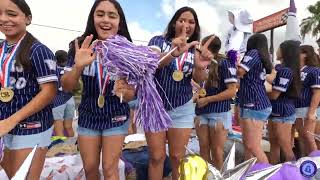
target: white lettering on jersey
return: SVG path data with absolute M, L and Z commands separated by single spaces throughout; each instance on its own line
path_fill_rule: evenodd
M 44 61 L 50 70 L 54 70 L 55 72 L 56 68 L 56 61 L 49 59 L 48 59 L 44 60 Z
M 90 65 L 85 67 L 83 73 L 83 75 L 89 76 L 93 76 L 91 77 L 95 76 L 95 61 L 92 61 L 94 62 Z
M 309 73 L 301 72 L 300 77 L 302 82 L 303 81 L 304 81 L 306 77 L 308 74 Z
M 244 56 L 243 60 L 242 61 L 246 63 L 247 62 L 251 60 L 253 58 L 250 56 Z
M 25 88 L 27 82 L 24 77 L 22 77 L 18 78 L 18 79 L 15 86 L 17 90 L 18 89 L 22 89 Z
M 229 72 L 230 70 L 231 75 L 236 75 L 236 68 L 228 68 Z
M 280 78 L 280 85 L 286 85 L 289 81 L 289 79 L 285 78 Z

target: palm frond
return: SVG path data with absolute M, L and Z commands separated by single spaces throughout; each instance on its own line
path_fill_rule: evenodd
M 313 37 L 314 36 L 317 37 L 320 33 L 320 1 L 318 1 L 315 5 L 311 5 L 307 7 L 308 10 L 311 14 L 312 15 L 308 17 L 303 19 L 300 25 L 301 29 L 301 34 L 304 40 L 306 34 L 311 33 Z

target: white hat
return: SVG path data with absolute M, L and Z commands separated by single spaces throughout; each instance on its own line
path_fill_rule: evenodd
M 235 10 L 228 10 L 229 16 L 232 15 L 234 18 L 234 24 L 237 29 L 243 32 L 251 33 L 253 32 L 253 28 L 252 26 L 253 20 L 250 14 L 247 10 L 242 9 L 239 9 Z M 231 21 L 230 23 L 232 23 Z

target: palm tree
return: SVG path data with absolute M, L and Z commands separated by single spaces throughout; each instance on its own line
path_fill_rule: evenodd
M 302 23 L 300 24 L 301 30 L 301 34 L 303 38 L 304 38 L 306 34 L 311 32 L 312 36 L 317 37 L 320 33 L 320 1 L 316 1 L 318 2 L 314 5 L 311 5 L 307 8 L 308 10 L 311 14 L 312 15 L 302 20 Z

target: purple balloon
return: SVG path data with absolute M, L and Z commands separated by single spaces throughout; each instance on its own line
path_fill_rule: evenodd
M 264 169 L 268 167 L 273 166 L 267 163 L 257 163 L 253 165 L 248 171 L 248 173 Z
M 300 174 L 300 169 L 296 166 L 292 164 L 284 163 L 283 165 L 278 172 L 273 175 L 270 179 L 271 180 L 282 180 L 289 179 L 302 180 L 306 180 L 306 178 L 302 176 L 301 172 Z
M 293 179 L 293 176 L 295 180 L 306 180 L 306 178 L 301 175 L 299 168 L 292 164 L 285 164 L 287 163 L 283 164 L 279 171 L 269 178 L 269 180 L 286 180 Z M 264 169 L 273 166 L 267 163 L 257 163 L 251 167 L 246 174 L 248 174 L 251 172 L 252 172 Z M 242 177 L 241 179 L 243 180 L 244 178 Z

